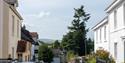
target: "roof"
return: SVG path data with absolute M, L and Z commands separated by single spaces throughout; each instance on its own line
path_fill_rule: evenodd
M 16 4 L 17 8 L 18 6 L 18 0 L 3 0 L 6 2 L 11 5 Z
M 33 44 L 34 44 L 34 40 L 32 38 L 32 36 L 31 36 L 29 31 L 22 27 L 21 30 L 21 39 L 31 42 Z
M 30 35 L 33 37 L 38 37 L 38 33 L 36 32 L 30 32 Z
M 15 7 L 11 4 L 16 4 L 17 8 L 18 6 L 18 0 L 4 0 L 5 2 L 9 4 L 9 8 L 18 16 L 20 20 L 24 20 L 23 19 L 22 17 L 16 9 L 16 7 Z
M 113 0 L 113 1 L 105 10 L 109 9 L 117 0 Z
M 98 23 L 93 27 L 91 28 L 94 30 L 98 28 L 102 25 L 108 22 L 108 16 L 105 17 L 105 18 Z
M 125 0 L 115 0 L 104 10 L 108 13 L 112 10 L 119 6 L 119 5 L 125 1 Z

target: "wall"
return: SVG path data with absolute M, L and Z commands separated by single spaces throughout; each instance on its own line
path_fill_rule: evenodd
M 2 58 L 2 33 L 3 23 L 2 25 L 3 21 L 2 15 L 3 13 L 3 2 L 4 1 L 0 0 L 0 58 Z
M 94 37 L 95 41 L 95 53 L 96 51 L 97 50 L 101 48 L 105 50 L 109 51 L 109 41 L 108 36 L 109 38 L 108 33 L 108 23 L 106 23 L 102 25 L 94 31 L 94 35 L 95 39 Z M 104 37 L 104 33 L 106 33 L 106 40 Z M 101 41 L 100 38 L 100 28 L 101 30 Z M 106 25 L 106 30 L 104 30 L 105 28 Z
M 21 39 L 21 23 L 22 23 L 21 20 L 19 18 L 14 12 L 12 9 L 9 9 L 9 19 L 10 21 L 9 21 L 9 54 L 11 54 L 12 58 L 14 57 L 15 60 L 17 58 L 17 53 L 16 53 L 16 50 L 17 50 L 17 43 L 18 43 L 18 41 Z M 12 31 L 12 26 L 14 24 L 14 32 Z M 12 16 L 14 16 L 14 23 L 13 23 L 13 21 L 12 21 Z M 14 51 L 11 49 L 14 48 Z M 15 54 L 13 55 L 13 54 Z M 13 33 L 14 33 L 14 34 Z
M 3 44 L 2 43 L 3 47 L 1 48 L 3 48 L 2 53 L 2 58 L 8 58 L 8 49 L 9 35 L 9 27 L 8 29 L 9 25 L 9 8 L 7 3 L 3 2 L 3 28 L 4 26 L 3 31 L 3 42 L 2 40 Z
M 31 43 L 27 41 L 27 45 L 26 50 L 23 54 L 23 61 L 26 61 L 27 58 L 27 61 L 31 60 L 31 50 L 32 44 Z M 28 57 L 29 57 L 29 58 L 28 59 Z
M 124 15 L 123 11 L 124 7 L 123 9 L 124 6 L 121 4 L 113 10 L 109 15 L 109 19 L 110 31 L 110 52 L 115 59 L 116 59 L 117 63 L 125 62 L 124 61 L 124 43 L 121 37 L 124 36 L 125 36 L 125 32 L 124 19 Z M 114 13 L 115 9 L 117 12 L 117 28 L 114 28 Z M 115 53 L 115 49 L 114 45 L 116 42 L 118 47 L 117 48 L 117 56 L 115 56 L 114 51 Z

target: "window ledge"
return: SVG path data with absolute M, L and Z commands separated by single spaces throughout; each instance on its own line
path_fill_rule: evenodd
M 104 40 L 104 42 L 107 42 L 107 40 Z

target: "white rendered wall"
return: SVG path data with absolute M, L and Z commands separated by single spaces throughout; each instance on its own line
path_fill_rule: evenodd
M 109 51 L 109 40 L 108 37 L 109 37 L 108 33 L 109 35 L 108 30 L 108 24 L 105 24 L 99 27 L 99 28 L 95 30 L 94 35 L 95 39 L 94 37 L 95 41 L 95 53 L 96 51 L 97 50 L 101 48 L 105 50 Z M 106 38 L 104 38 L 104 32 L 106 32 Z M 101 31 L 101 41 L 100 38 L 100 31 Z M 106 29 L 105 31 L 105 27 L 106 25 Z M 98 33 L 99 34 L 97 34 L 97 33 Z M 97 36 L 98 35 L 98 38 Z M 101 30 L 100 30 L 100 29 L 101 29 Z
M 123 5 L 121 5 L 119 6 L 115 9 L 109 14 L 109 23 L 110 27 L 109 25 L 110 29 L 110 52 L 111 54 L 115 59 L 117 63 L 121 63 L 124 62 L 124 43 L 121 37 L 124 36 L 125 36 L 124 23 L 124 21 L 123 18 L 124 20 L 123 16 L 124 12 L 123 14 Z M 116 10 L 117 12 L 117 26 L 118 27 L 114 28 L 114 11 Z M 114 43 L 117 43 L 117 57 L 115 57 L 114 50 L 115 52 L 114 47 Z

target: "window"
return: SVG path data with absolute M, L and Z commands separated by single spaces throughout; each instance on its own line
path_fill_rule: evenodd
M 116 59 L 117 57 L 117 43 L 114 43 L 114 55 Z
M 102 33 L 101 32 L 101 28 L 100 31 L 100 43 L 101 41 L 101 37 L 102 39 L 101 35 Z
M 17 37 L 19 37 L 19 28 L 20 24 L 19 26 L 19 20 L 17 20 Z
M 117 28 L 117 11 L 115 9 L 114 14 L 114 28 Z
M 106 25 L 104 28 L 104 38 L 106 41 Z
M 12 14 L 12 34 L 14 37 L 14 28 L 15 22 L 15 18 Z
M 98 29 L 96 32 L 96 42 L 98 42 Z
M 125 5 L 124 3 L 123 15 L 124 21 L 123 19 L 124 22 L 123 23 L 125 27 Z

